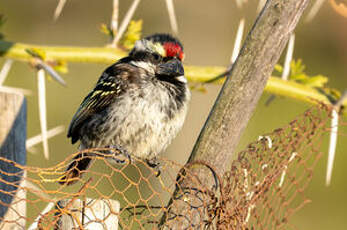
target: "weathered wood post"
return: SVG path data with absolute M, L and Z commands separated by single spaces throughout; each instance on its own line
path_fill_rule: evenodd
M 25 145 L 26 141 L 26 100 L 22 94 L 0 92 L 0 157 L 8 159 L 22 165 L 26 165 L 26 149 Z M 10 163 L 0 160 L 0 229 L 25 229 L 26 201 L 25 202 L 26 195 L 25 191 L 17 188 L 23 185 L 24 181 L 22 180 L 24 173 L 22 170 Z

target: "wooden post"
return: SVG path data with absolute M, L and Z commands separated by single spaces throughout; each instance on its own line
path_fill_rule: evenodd
M 26 165 L 26 149 L 25 145 L 26 141 L 26 100 L 22 94 L 0 92 L 0 157 L 8 159 L 22 165 Z M 18 186 L 22 186 L 24 182 L 22 179 L 24 174 L 22 170 L 12 164 L 0 160 L 0 229 L 25 229 L 26 203 L 26 194 L 24 190 L 18 189 Z
M 65 199 L 58 202 L 56 210 L 57 210 L 56 215 L 60 216 L 55 227 L 56 230 L 61 230 L 80 229 L 82 227 L 86 229 L 97 230 L 118 230 L 118 217 L 120 209 L 120 205 L 118 201 L 113 200 L 109 199 L 94 199 L 88 198 L 84 201 L 79 199 L 70 200 L 72 199 Z M 63 212 L 60 210 L 64 210 Z

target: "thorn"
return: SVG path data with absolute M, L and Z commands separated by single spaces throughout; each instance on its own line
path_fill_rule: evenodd
M 113 38 L 116 36 L 118 28 L 119 9 L 119 0 L 113 0 L 113 8 L 111 22 L 111 29 L 113 34 Z M 117 43 L 116 45 L 117 42 L 116 42 L 114 38 L 112 42 L 111 46 L 114 47 L 116 47 Z
M 326 186 L 329 186 L 331 182 L 332 173 L 334 160 L 336 151 L 337 138 L 338 128 L 338 112 L 334 109 L 331 110 L 332 114 L 330 137 L 329 143 L 328 160 L 327 164 L 326 181 Z
M 249 220 L 251 215 L 251 211 L 254 209 L 255 205 L 253 204 L 249 206 L 247 211 L 247 215 L 245 219 L 245 223 L 248 223 Z
M 47 64 L 42 60 L 39 58 L 35 58 L 35 60 L 37 64 L 38 67 L 43 69 L 55 80 L 59 83 L 64 86 L 66 86 L 66 82 L 63 79 L 52 67 Z
M 288 80 L 289 75 L 290 71 L 290 65 L 292 60 L 294 48 L 295 36 L 295 34 L 291 34 L 290 38 L 289 39 L 287 47 L 287 51 L 285 59 L 285 61 L 282 74 L 282 79 L 284 80 Z
M 65 5 L 66 1 L 67 0 L 59 0 L 58 4 L 55 10 L 53 18 L 55 22 L 57 20 L 61 14 L 62 11 Z
M 291 35 L 289 39 L 287 47 L 287 51 L 284 64 L 283 70 L 281 78 L 284 80 L 288 80 L 289 75 L 290 71 L 290 66 L 292 59 L 294 50 L 295 34 L 291 34 Z M 270 95 L 268 99 L 266 100 L 265 105 L 265 106 L 269 106 L 270 104 L 276 97 L 275 95 Z
M 31 148 L 35 145 L 38 144 L 43 141 L 42 134 L 40 134 L 26 140 L 26 147 L 27 149 Z M 58 126 L 52 129 L 48 130 L 47 134 L 47 138 L 50 138 L 55 136 L 63 132 L 64 130 L 64 126 Z
M 0 86 L 0 90 L 5 92 L 12 93 L 22 94 L 27 95 L 27 96 L 32 95 L 32 91 L 27 89 L 17 88 L 5 86 Z
M 38 152 L 37 148 L 33 147 L 25 149 L 28 151 L 26 152 L 29 152 L 33 154 L 37 154 Z
M 13 60 L 11 59 L 7 59 L 4 64 L 2 70 L 1 68 L 0 77 L 0 86 L 3 85 L 4 82 L 6 78 L 7 77 L 13 63 Z
M 293 152 L 291 156 L 288 161 L 288 165 L 286 165 L 284 166 L 284 170 L 282 172 L 279 184 L 279 185 L 277 186 L 282 187 L 286 174 L 287 169 L 290 162 L 294 160 L 294 159 L 297 155 L 297 152 Z
M 326 0 L 316 0 L 314 4 L 311 8 L 311 9 L 308 14 L 308 15 L 305 20 L 305 22 L 310 22 L 315 17 L 319 10 L 322 6 L 325 1 Z
M 42 211 L 35 219 L 33 223 L 29 226 L 28 230 L 31 230 L 40 229 L 39 224 L 40 219 L 52 209 L 56 204 L 55 202 L 49 202 L 47 205 Z
M 242 18 L 239 23 L 239 25 L 237 31 L 236 37 L 235 39 L 233 52 L 231 58 L 231 64 L 233 64 L 238 56 L 240 49 L 243 35 L 244 29 L 245 20 L 246 19 Z
M 177 35 L 178 33 L 178 27 L 177 18 L 175 12 L 173 1 L 174 0 L 166 0 L 166 3 L 169 16 L 171 27 L 174 34 Z
M 231 57 L 231 61 L 225 72 L 215 77 L 204 82 L 205 83 L 211 83 L 216 81 L 229 75 L 232 69 L 233 64 L 236 60 L 238 56 L 240 50 L 243 33 L 244 29 L 245 20 L 246 19 L 242 18 L 239 23 L 239 24 L 236 37 L 235 39 L 233 52 Z
M 44 155 L 46 159 L 49 159 L 49 154 L 47 128 L 47 115 L 46 110 L 47 112 L 46 105 L 46 98 L 45 79 L 45 73 L 43 69 L 39 69 L 38 72 L 38 87 L 39 107 L 39 114 L 41 130 L 43 142 L 43 145 Z
M 247 169 L 243 169 L 244 177 L 243 191 L 246 192 L 247 192 L 248 188 L 248 173 Z
M 113 44 L 117 44 L 121 38 L 125 31 L 132 17 L 133 17 L 134 13 L 140 2 L 140 0 L 134 0 L 128 11 L 125 16 L 114 39 Z
M 336 151 L 337 140 L 338 128 L 338 119 L 339 117 L 338 112 L 344 101 L 347 97 L 347 90 L 344 91 L 344 92 L 337 102 L 333 105 L 332 114 L 331 127 L 329 144 L 328 157 L 327 167 L 326 178 L 326 186 L 329 186 L 331 182 L 332 173 L 334 160 Z
M 239 9 L 241 9 L 243 4 L 243 1 L 245 0 L 236 0 L 236 4 Z

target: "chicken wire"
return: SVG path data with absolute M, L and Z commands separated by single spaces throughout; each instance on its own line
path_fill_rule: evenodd
M 153 168 L 145 161 L 135 158 L 124 158 L 117 150 L 104 148 L 84 150 L 83 152 L 93 153 L 94 160 L 91 167 L 83 173 L 83 177 L 70 186 L 62 185 L 58 183 L 64 175 L 66 167 L 79 152 L 72 155 L 54 167 L 46 168 L 23 166 L 4 158 L 0 159 L 5 167 L 1 167 L 0 190 L 0 206 L 7 207 L 7 214 L 2 213 L 0 229 L 83 229 L 248 229 L 279 229 L 290 226 L 289 218 L 309 201 L 304 192 L 312 177 L 314 167 L 322 154 L 321 145 L 323 136 L 329 132 L 330 116 L 331 109 L 321 105 L 307 111 L 284 127 L 264 135 L 241 152 L 231 164 L 231 169 L 223 175 L 218 175 L 212 166 L 205 162 L 193 162 L 184 166 L 167 159 L 159 158 L 160 166 Z M 211 173 L 207 175 L 215 180 L 215 185 L 212 189 L 203 184 L 202 179 L 191 170 L 196 165 L 207 168 Z M 125 163 L 115 165 L 108 161 L 118 157 L 123 159 Z M 26 213 L 17 209 L 20 204 L 26 204 Z M 189 185 L 181 183 L 189 179 Z M 11 216 L 6 215 L 12 211 Z

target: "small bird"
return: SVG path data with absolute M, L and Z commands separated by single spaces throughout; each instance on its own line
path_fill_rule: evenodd
M 127 57 L 123 58 L 106 69 L 102 74 L 93 90 L 84 99 L 71 121 L 67 135 L 73 143 L 80 141 L 80 150 L 92 148 L 99 148 L 116 146 L 130 155 L 143 159 L 150 162 L 169 145 L 181 128 L 185 119 L 191 95 L 187 83 L 182 62 L 184 58 L 183 46 L 178 39 L 168 34 L 155 34 L 137 41 Z M 93 160 L 86 153 L 77 155 L 67 168 L 64 176 L 58 181 L 62 184 L 72 184 L 78 180 Z

